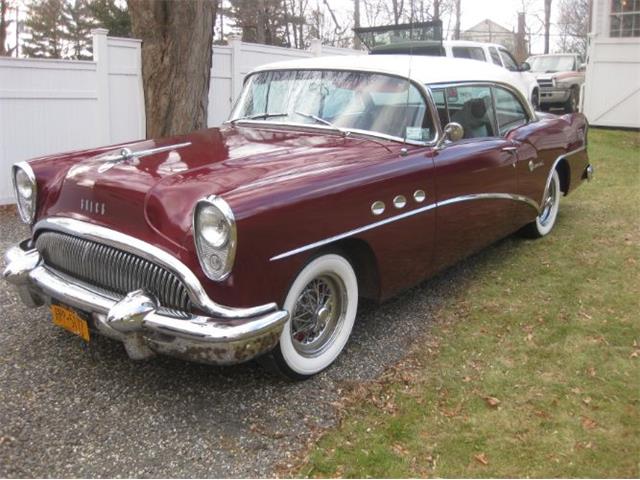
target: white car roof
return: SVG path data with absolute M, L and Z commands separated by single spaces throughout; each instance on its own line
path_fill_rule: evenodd
M 501 48 L 505 49 L 505 47 L 499 44 L 494 43 L 473 41 L 465 40 L 444 40 L 442 45 L 452 47 L 456 46 L 471 47 L 479 47 L 481 48 L 486 47 L 490 47 Z
M 250 73 L 273 70 L 293 70 L 302 69 L 363 71 L 395 75 L 406 78 L 408 76 L 419 84 L 431 84 L 476 81 L 474 82 L 499 82 L 514 86 L 511 72 L 501 67 L 485 62 L 459 58 L 399 55 L 345 55 L 339 56 L 315 57 L 267 64 L 255 69 Z

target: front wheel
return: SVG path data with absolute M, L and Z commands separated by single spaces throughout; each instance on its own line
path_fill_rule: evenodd
M 573 113 L 578 111 L 579 101 L 579 91 L 577 87 L 572 87 L 571 90 L 570 95 L 564 105 L 564 109 L 565 113 Z
M 546 189 L 543 203 L 541 205 L 539 214 L 534 221 L 524 227 L 522 233 L 526 236 L 532 238 L 540 238 L 545 236 L 551 232 L 555 224 L 559 210 L 560 198 L 562 194 L 559 175 L 557 170 L 554 170 Z
M 290 318 L 282 331 L 278 345 L 275 350 L 263 358 L 263 364 L 291 379 L 302 380 L 320 372 L 332 364 L 342 351 L 350 336 L 356 315 L 358 303 L 358 287 L 356 275 L 349 261 L 340 255 L 328 254 L 312 260 L 298 275 L 291 286 L 284 303 L 284 308 L 290 312 Z

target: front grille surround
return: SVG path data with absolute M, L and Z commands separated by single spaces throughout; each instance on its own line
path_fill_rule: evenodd
M 83 283 L 112 293 L 120 298 L 132 291 L 143 289 L 157 298 L 162 308 L 178 313 L 190 312 L 192 306 L 187 289 L 178 276 L 167 269 L 137 255 L 114 247 L 61 232 L 47 230 L 40 232 L 34 244 L 43 258 L 45 265 Z
M 537 82 L 540 87 L 545 88 L 552 88 L 554 87 L 554 83 L 552 79 L 538 79 Z

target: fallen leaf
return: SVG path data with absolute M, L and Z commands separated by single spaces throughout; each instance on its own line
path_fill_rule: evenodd
M 582 426 L 586 429 L 592 429 L 596 427 L 597 427 L 597 422 L 589 417 L 583 416 L 582 415 L 581 420 Z
M 582 400 L 585 405 L 589 405 L 591 402 L 591 398 L 589 397 L 584 397 L 586 398 L 582 398 L 584 399 Z
M 580 394 L 581 392 L 580 388 L 576 387 L 571 389 L 571 392 L 575 394 Z
M 475 460 L 485 466 L 489 464 L 489 462 L 487 458 L 486 457 L 485 453 L 480 453 L 474 456 L 474 458 Z
M 493 408 L 497 408 L 501 403 L 501 401 L 494 397 L 488 396 L 484 398 L 487 404 L 487 405 Z
M 594 377 L 595 377 L 597 373 L 595 368 L 593 367 L 589 367 L 588 371 L 587 371 L 589 376 Z
M 472 380 L 471 377 L 467 376 L 466 375 L 463 379 L 463 382 L 467 383 L 471 381 Z
M 395 444 L 392 446 L 392 450 L 398 455 L 402 457 L 406 456 L 409 452 L 408 451 L 405 447 L 400 444 Z

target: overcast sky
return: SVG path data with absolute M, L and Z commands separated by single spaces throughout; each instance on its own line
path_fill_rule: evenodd
M 462 30 L 469 29 L 483 20 L 488 18 L 511 30 L 515 30 L 517 23 L 517 13 L 522 10 L 524 4 L 528 13 L 527 22 L 529 28 L 540 33 L 531 37 L 532 53 L 542 53 L 544 42 L 541 29 L 541 24 L 538 18 L 542 19 L 544 0 L 461 0 L 462 18 Z M 327 0 L 341 22 L 351 22 L 353 13 L 353 0 Z M 14 23 L 12 23 L 9 30 L 8 41 L 9 45 L 13 47 L 15 36 Z M 18 0 L 18 4 L 21 5 L 21 19 L 25 17 L 27 0 Z M 559 0 L 554 0 L 552 11 L 552 25 L 556 17 Z M 319 6 L 324 9 L 323 0 L 309 0 L 310 7 Z M 555 36 L 554 28 L 552 26 L 551 46 L 553 51 Z M 453 29 L 453 19 L 450 23 L 445 16 L 444 21 L 445 30 L 449 22 Z M 365 26 L 364 12 L 361 16 L 363 25 Z M 390 4 L 392 0 L 387 0 Z

